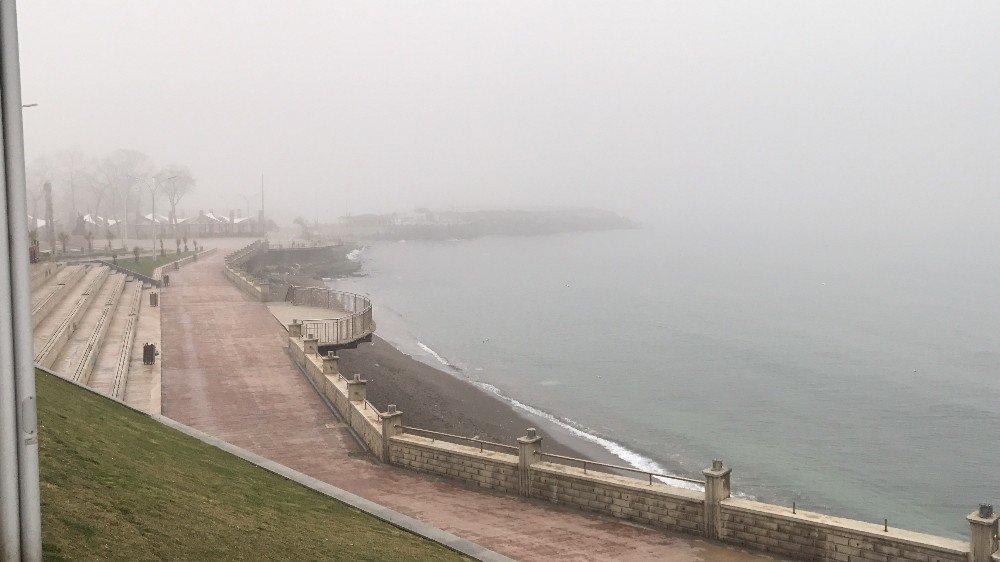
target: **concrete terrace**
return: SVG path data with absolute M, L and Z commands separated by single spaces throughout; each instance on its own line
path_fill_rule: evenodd
M 763 559 L 688 536 L 674 535 L 534 501 L 470 490 L 451 482 L 374 463 L 364 454 L 284 351 L 284 329 L 265 304 L 250 300 L 224 276 L 224 252 L 219 252 L 171 274 L 171 286 L 161 293 L 162 365 L 162 414 L 304 473 L 506 555 L 520 560 L 583 560 L 587 559 L 725 561 Z
M 143 366 L 141 360 L 142 347 L 134 342 L 159 344 L 159 308 L 149 306 L 149 288 L 144 288 L 141 281 L 128 280 L 124 274 L 112 272 L 109 267 L 93 264 L 68 265 L 48 262 L 31 265 L 32 307 L 35 362 L 69 379 L 153 413 L 157 413 L 159 406 L 159 366 Z

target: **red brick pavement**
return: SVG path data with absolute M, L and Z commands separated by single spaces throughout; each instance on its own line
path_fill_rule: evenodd
M 548 504 L 467 489 L 455 483 L 375 463 L 360 454 L 357 445 L 285 354 L 283 330 L 263 304 L 251 301 L 223 276 L 223 251 L 171 274 L 171 286 L 161 292 L 162 354 L 162 413 L 173 419 L 508 556 L 523 560 L 750 560 L 756 557 L 687 536 L 669 534 Z

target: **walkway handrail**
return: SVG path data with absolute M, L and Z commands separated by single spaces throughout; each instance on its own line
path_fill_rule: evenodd
M 159 288 L 162 284 L 160 280 L 157 280 L 147 276 L 130 270 L 115 263 L 102 260 L 94 260 L 92 261 L 111 268 L 115 272 L 124 274 Z
M 310 334 L 322 343 L 347 343 L 369 336 L 374 330 L 373 313 L 371 300 L 364 295 L 327 288 L 290 286 L 285 300 L 295 305 L 310 306 L 319 308 L 340 309 L 352 314 L 339 318 L 302 319 L 302 332 L 305 336 Z
M 545 457 L 581 463 L 585 474 L 588 466 L 598 466 L 618 470 L 633 472 L 648 475 L 650 485 L 652 485 L 654 477 L 681 481 L 701 485 L 705 485 L 705 481 L 667 474 L 653 472 L 624 466 L 608 464 L 589 460 L 566 456 L 550 453 L 541 452 L 537 453 L 543 458 Z
M 478 443 L 480 452 L 483 452 L 483 446 L 486 445 L 516 452 L 519 451 L 517 447 L 502 444 L 484 440 L 456 435 L 408 426 L 397 426 L 404 431 L 414 431 L 461 440 Z

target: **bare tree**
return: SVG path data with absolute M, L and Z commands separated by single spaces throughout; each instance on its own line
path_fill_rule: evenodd
M 94 235 L 92 230 L 86 230 L 83 235 L 88 245 L 88 253 L 93 254 L 93 239 Z
M 64 254 L 67 252 L 67 246 L 69 238 L 69 234 L 63 231 L 59 231 L 58 238 L 62 246 L 62 250 Z
M 28 195 L 32 201 L 32 205 L 31 214 L 35 219 L 39 219 L 39 204 L 44 198 L 44 185 L 52 179 L 54 169 L 52 159 L 47 156 L 40 156 L 32 160 L 31 164 L 26 167 L 26 185 Z
M 96 168 L 96 181 L 103 186 L 110 198 L 113 211 L 120 198 L 123 208 L 123 214 L 120 218 L 127 224 L 128 200 L 131 196 L 131 187 L 135 184 L 136 179 L 148 176 L 152 168 L 148 156 L 140 152 L 130 149 L 118 149 L 98 161 Z M 128 233 L 122 232 L 123 237 Z
M 78 203 L 77 188 L 89 184 L 86 177 L 91 171 L 92 161 L 77 147 L 58 151 L 53 158 L 55 166 L 59 171 L 66 178 L 69 198 L 69 215 L 74 221 L 78 214 Z
M 176 208 L 182 198 L 193 189 L 195 182 L 193 175 L 187 167 L 175 164 L 163 168 L 156 174 L 155 178 L 170 206 L 170 220 L 175 238 L 178 232 L 177 223 Z

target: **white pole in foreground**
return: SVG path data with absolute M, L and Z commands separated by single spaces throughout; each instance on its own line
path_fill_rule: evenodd
M 4 559 L 35 562 L 42 559 L 39 491 L 38 444 L 33 356 L 33 333 L 30 308 L 28 238 L 18 37 L 15 0 L 0 0 L 0 118 L 2 122 L 2 172 L 4 187 L 3 205 L 5 230 L 0 248 L 4 259 L 0 285 L 0 322 L 11 327 L 0 335 L 0 349 L 4 350 L 0 378 L 0 412 L 0 449 L 3 453 L 0 480 L 3 484 L 0 514 Z M 7 484 L 15 469 L 9 461 L 11 420 L 15 432 L 17 496 Z M 9 522 L 10 513 L 14 511 L 9 502 L 16 503 L 17 520 Z M 10 416 L 10 398 L 14 399 L 14 420 Z M 19 541 L 14 541 L 11 531 L 16 528 L 19 534 Z M 13 380 L 14 393 L 7 392 Z

